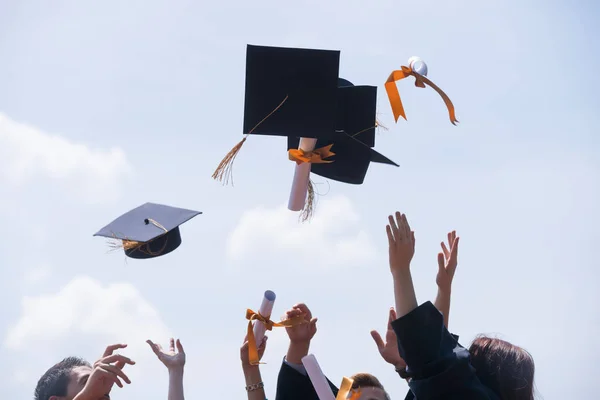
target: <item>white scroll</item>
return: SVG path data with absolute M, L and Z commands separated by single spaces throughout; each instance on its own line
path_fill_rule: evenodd
M 310 354 L 302 358 L 302 362 L 310 379 L 315 390 L 320 400 L 336 400 L 332 390 L 316 359 L 314 355 Z
M 266 290 L 260 307 L 258 313 L 267 319 L 270 319 L 276 297 L 276 294 L 272 291 Z M 264 337 L 266 330 L 264 323 L 260 321 L 255 321 L 253 328 L 254 335 L 257 347 L 260 347 L 262 341 Z
M 292 211 L 300 211 L 304 208 L 306 200 L 311 169 L 311 163 L 305 162 L 295 166 L 295 172 L 288 204 L 288 209 Z M 309 138 L 301 138 L 300 140 L 299 147 L 302 151 L 307 152 L 313 151 L 317 143 L 317 139 Z

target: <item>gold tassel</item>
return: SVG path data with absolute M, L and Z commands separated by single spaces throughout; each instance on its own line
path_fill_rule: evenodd
M 223 159 L 215 171 L 212 176 L 213 179 L 223 182 L 224 185 L 228 185 L 230 178 L 233 186 L 232 169 L 232 165 L 238 153 L 249 135 L 274 113 L 280 108 L 281 108 L 288 98 L 287 94 L 282 102 L 265 117 L 252 128 L 237 145 L 232 148 L 229 152 Z
M 231 179 L 233 187 L 232 169 L 233 163 L 238 153 L 246 140 L 248 136 L 246 135 L 239 143 L 235 145 L 223 159 L 217 168 L 212 175 L 213 179 L 223 182 L 224 185 L 227 185 Z
M 301 214 L 300 218 L 302 222 L 306 222 L 312 218 L 314 212 L 315 202 L 315 193 L 313 184 L 310 178 L 308 184 L 307 197 L 306 202 Z

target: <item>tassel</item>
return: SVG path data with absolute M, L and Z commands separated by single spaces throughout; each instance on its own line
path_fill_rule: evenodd
M 308 184 L 307 197 L 306 202 L 304 207 L 300 216 L 301 222 L 305 222 L 311 219 L 313 215 L 314 211 L 315 203 L 315 193 L 313 184 L 310 178 Z
M 246 140 L 248 136 L 246 135 L 239 143 L 235 145 L 223 159 L 217 168 L 212 175 L 212 178 L 221 182 L 225 185 L 227 185 L 231 179 L 233 187 L 232 169 L 233 163 L 238 153 Z
M 388 131 L 389 129 L 387 127 L 380 123 L 380 122 L 377 118 L 376 121 L 376 125 L 374 125 L 378 128 L 380 128 L 384 130 L 384 131 Z

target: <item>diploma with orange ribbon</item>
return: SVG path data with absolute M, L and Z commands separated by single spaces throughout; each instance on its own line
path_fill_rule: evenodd
M 274 292 L 267 291 L 261 307 L 262 311 L 269 314 L 269 316 L 265 316 L 259 312 L 255 312 L 251 309 L 247 309 L 246 318 L 248 321 L 247 334 L 249 357 L 249 361 L 251 365 L 256 365 L 260 364 L 258 353 L 258 347 L 262 341 L 265 331 L 270 331 L 275 327 L 291 327 L 302 324 L 307 322 L 304 315 L 300 315 L 296 317 L 288 319 L 275 323 L 270 318 L 274 301 Z M 255 331 L 258 335 L 262 335 L 261 337 L 255 336 Z
M 400 116 L 407 120 L 396 82 L 410 76 L 415 77 L 415 87 L 425 88 L 427 85 L 433 88 L 442 98 L 448 110 L 449 114 L 450 122 L 454 125 L 459 122 L 456 118 L 455 112 L 453 104 L 447 95 L 436 85 L 426 77 L 427 73 L 427 68 L 424 62 L 417 57 L 412 57 L 409 60 L 409 66 L 401 66 L 401 70 L 396 70 L 392 72 L 385 83 L 385 87 L 396 122 Z
M 372 149 L 375 143 L 377 87 L 358 86 L 338 77 L 340 51 L 269 47 L 249 45 L 247 49 L 246 66 L 246 88 L 244 114 L 244 137 L 223 159 L 214 173 L 212 178 L 228 183 L 231 177 L 232 164 L 246 140 L 252 136 L 282 136 L 288 139 L 288 159 L 296 164 L 288 205 L 291 211 L 302 211 L 302 220 L 307 220 L 312 215 L 315 193 L 310 180 L 310 172 L 330 179 L 353 184 L 362 184 L 370 162 L 398 165 Z M 261 148 L 259 158 L 264 159 L 265 150 Z
M 346 377 L 343 378 L 342 383 L 339 389 L 337 396 L 334 396 L 333 392 L 314 355 L 310 354 L 302 358 L 302 363 L 320 400 L 358 400 L 360 397 L 360 389 L 352 390 L 353 380 Z

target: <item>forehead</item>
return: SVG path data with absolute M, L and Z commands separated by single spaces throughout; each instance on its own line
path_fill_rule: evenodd
M 387 399 L 385 391 L 379 388 L 375 387 L 362 387 L 360 388 L 361 392 L 361 397 L 360 395 L 359 400 L 385 400 Z
M 78 381 L 89 376 L 92 370 L 91 367 L 87 366 L 76 366 L 78 367 L 74 367 L 71 371 L 71 381 L 77 382 Z

